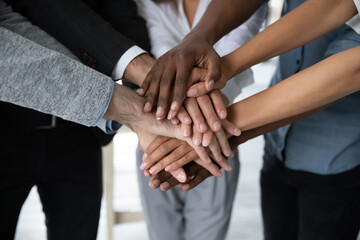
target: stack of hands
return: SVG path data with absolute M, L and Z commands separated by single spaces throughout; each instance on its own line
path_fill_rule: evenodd
M 153 112 L 157 120 L 172 122 L 168 131 L 175 131 L 175 138 L 153 135 L 143 130 L 138 131 L 140 148 L 144 151 L 143 160 L 140 169 L 144 171 L 145 176 L 152 177 L 148 185 L 153 188 L 159 188 L 164 191 L 178 185 L 185 191 L 192 189 L 208 177 L 213 176 L 222 177 L 221 168 L 227 171 L 233 170 L 227 160 L 234 156 L 228 140 L 232 136 L 239 136 L 242 131 L 227 119 L 227 108 L 228 100 L 219 89 L 225 86 L 227 78 L 221 74 L 219 57 L 210 45 L 210 51 L 205 51 L 208 57 L 212 58 L 211 62 L 218 62 L 219 66 L 209 66 L 191 62 L 192 57 L 176 58 L 171 57 L 184 47 L 190 52 L 192 48 L 188 48 L 185 41 L 181 46 L 170 51 L 158 60 L 141 85 L 141 88 L 137 91 L 140 96 L 144 96 L 146 100 L 144 104 L 143 111 L 148 113 Z M 196 51 L 203 50 L 204 46 Z

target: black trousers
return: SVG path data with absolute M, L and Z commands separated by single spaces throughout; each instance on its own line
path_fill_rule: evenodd
M 324 176 L 301 171 L 295 171 L 285 168 L 284 164 L 276 158 L 265 151 L 264 164 L 261 173 L 261 200 L 265 240 L 356 240 L 360 227 L 360 166 L 348 171 L 340 174 Z
M 10 240 L 14 238 L 16 226 L 21 208 L 32 187 L 36 184 L 46 218 L 48 240 L 87 240 L 96 239 L 98 226 L 102 189 L 101 149 L 88 128 L 71 123 L 66 123 L 53 129 L 43 130 L 31 130 L 16 134 L 4 134 L 0 136 L 0 240 Z

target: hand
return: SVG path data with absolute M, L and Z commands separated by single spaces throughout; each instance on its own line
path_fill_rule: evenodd
M 184 103 L 186 109 L 192 119 L 194 123 L 193 136 L 192 142 L 196 145 L 198 145 L 202 142 L 205 147 L 209 146 L 209 145 L 212 140 L 213 132 L 215 132 L 215 136 L 217 140 L 221 147 L 223 154 L 228 157 L 232 157 L 232 152 L 227 141 L 226 135 L 228 132 L 231 135 L 238 136 L 242 132 L 235 125 L 225 119 L 227 116 L 226 108 L 226 104 L 228 101 L 224 95 L 219 90 L 215 90 L 206 95 L 196 98 L 187 98 Z M 214 153 L 215 157 L 217 155 L 213 149 L 209 149 Z M 179 115 L 182 111 L 180 109 Z M 209 129 L 208 126 L 212 126 Z M 224 132 L 223 127 L 226 132 Z M 205 122 L 206 119 L 207 125 Z
M 149 174 L 153 175 L 159 172 L 164 169 L 167 171 L 171 171 L 176 169 L 186 164 L 191 161 L 197 161 L 214 175 L 220 177 L 222 175 L 217 165 L 211 162 L 206 163 L 199 159 L 197 152 L 192 148 L 195 146 L 190 146 L 188 143 L 180 141 L 176 139 L 172 139 L 165 137 L 158 136 L 147 148 L 144 155 L 142 165 L 139 167 L 146 172 L 149 168 Z
M 207 72 L 203 79 L 206 83 L 206 89 L 211 90 L 216 81 L 220 78 L 221 74 L 220 63 L 220 58 L 213 48 L 211 44 L 207 43 L 201 34 L 194 33 L 187 35 L 182 42 L 182 43 L 159 58 L 145 79 L 141 86 L 142 90 L 142 94 L 146 94 L 146 103 L 144 107 L 144 112 L 150 112 L 157 101 L 157 108 L 156 115 L 160 120 L 166 117 L 169 107 L 170 109 L 168 116 L 171 118 L 176 116 L 185 97 L 185 93 L 187 89 L 192 83 L 189 83 L 190 75 L 191 72 L 194 67 L 206 68 Z M 174 90 L 171 92 L 172 86 Z M 172 100 L 171 107 L 169 105 Z
M 201 166 L 194 162 L 190 162 L 185 166 L 184 167 L 186 173 L 188 177 L 187 181 L 185 183 L 181 183 L 169 173 L 165 171 L 163 171 L 158 174 L 153 176 L 149 183 L 150 187 L 155 189 L 160 187 L 161 191 L 166 191 L 176 186 L 177 186 L 181 187 L 183 191 L 188 191 L 194 188 L 202 182 L 207 178 L 211 176 L 212 176 L 211 173 Z
M 192 85 L 187 91 L 187 97 L 197 97 L 205 95 L 209 93 L 209 91 L 206 87 L 206 83 L 203 81 L 199 81 Z M 228 79 L 229 81 L 232 77 L 226 75 L 226 70 L 222 69 L 222 74 L 219 80 L 214 84 L 213 89 L 222 89 L 226 86 Z M 203 72 L 197 69 L 197 74 L 196 72 L 197 79 L 203 79 L 202 73 L 203 75 L 204 73 Z
M 166 138 L 168 137 L 164 137 L 156 136 L 156 135 L 140 129 L 136 132 L 138 136 L 139 146 L 142 151 L 147 148 L 150 144 L 152 142 L 158 137 L 161 138 Z M 175 168 L 173 169 L 175 170 L 168 169 L 168 172 L 176 179 L 180 182 L 185 182 L 187 178 L 186 174 L 184 170 L 180 165 L 179 167 Z M 151 175 L 150 173 L 146 172 L 146 176 L 150 177 Z M 181 140 L 176 140 L 179 141 Z

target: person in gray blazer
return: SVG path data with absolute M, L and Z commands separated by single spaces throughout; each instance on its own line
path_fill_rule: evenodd
M 101 154 L 100 145 L 88 129 L 71 122 L 83 124 L 87 126 L 98 126 L 108 132 L 119 127 L 116 121 L 126 124 L 140 134 L 139 126 L 162 133 L 169 133 L 169 126 L 160 123 L 150 114 L 142 114 L 143 100 L 131 89 L 114 83 L 111 78 L 87 67 L 78 61 L 74 55 L 56 40 L 15 12 L 0 0 L 0 72 L 1 76 L 0 95 L 3 129 L 0 139 L 0 205 L 2 216 L 0 227 L 0 235 L 2 239 L 13 239 L 20 210 L 31 188 L 37 185 L 45 214 L 49 239 L 96 239 L 101 197 Z M 33 126 L 34 122 L 20 116 L 22 112 L 30 110 L 10 104 L 11 103 L 57 116 L 72 122 L 56 118 L 55 126 Z

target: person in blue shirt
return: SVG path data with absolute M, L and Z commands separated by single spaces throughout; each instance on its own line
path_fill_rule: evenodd
M 279 129 L 265 135 L 265 148 L 264 165 L 261 173 L 262 205 L 265 239 L 356 239 L 360 225 L 360 126 L 359 117 L 360 92 L 355 92 L 329 105 L 323 110 L 305 119 Z M 173 58 L 181 49 L 183 54 L 188 54 L 187 62 L 205 55 L 203 62 L 194 61 L 194 65 L 206 67 L 212 56 L 204 51 L 216 41 L 220 35 L 245 19 L 247 15 L 259 6 L 261 1 L 247 2 L 248 12 L 239 7 L 247 1 L 218 1 L 214 0 L 202 20 L 181 45 L 167 53 L 163 60 L 170 64 L 181 60 Z M 348 26 L 343 25 L 307 44 L 280 56 L 278 67 L 271 82 L 272 86 L 325 59 L 340 52 L 354 48 L 356 54 L 360 41 L 360 36 Z M 283 16 L 305 2 L 304 0 L 285 0 L 283 10 Z M 154 67 L 152 72 L 161 71 L 161 61 Z M 316 4 L 322 1 L 313 0 L 310 4 Z M 208 80 L 206 87 L 215 83 Z M 337 19 L 337 13 L 332 17 Z M 319 91 L 319 96 L 324 95 Z

